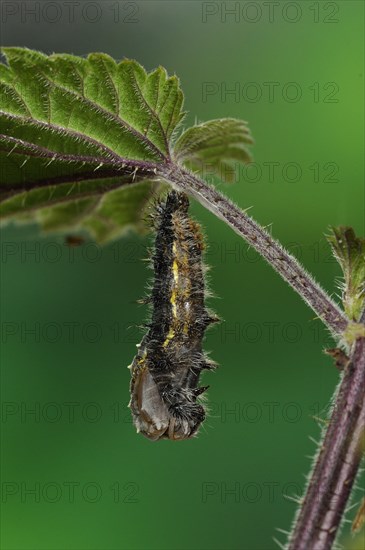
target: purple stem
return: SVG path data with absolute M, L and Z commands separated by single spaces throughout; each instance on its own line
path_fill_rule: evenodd
M 360 338 L 355 342 L 350 358 L 350 362 L 346 368 L 336 398 L 332 415 L 306 491 L 305 497 L 298 512 L 288 545 L 288 550 L 329 550 L 332 546 L 345 511 L 346 506 L 360 465 L 364 443 L 365 417 L 365 338 Z

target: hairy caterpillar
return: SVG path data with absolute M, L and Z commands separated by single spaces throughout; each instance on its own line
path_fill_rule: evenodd
M 199 379 L 202 369 L 215 369 L 215 365 L 203 354 L 202 344 L 206 327 L 219 320 L 205 308 L 205 286 L 202 261 L 202 254 L 204 247 L 200 226 L 190 218 L 188 213 L 189 203 L 187 194 L 171 191 L 164 202 L 158 204 L 153 218 L 156 231 L 155 248 L 153 257 L 154 283 L 150 299 L 152 306 L 152 314 L 147 333 L 138 347 L 138 352 L 131 365 L 131 397 L 130 406 L 134 423 L 138 431 L 153 441 L 164 438 L 175 440 L 186 439 L 194 435 L 205 418 L 205 411 L 198 398 L 208 387 L 199 387 Z

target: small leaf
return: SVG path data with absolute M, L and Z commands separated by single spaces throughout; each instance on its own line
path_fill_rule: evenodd
M 191 127 L 184 132 L 177 141 L 174 148 L 174 156 L 178 162 L 182 162 L 187 166 L 194 170 L 198 171 L 204 175 L 213 173 L 223 180 L 229 182 L 234 181 L 234 167 L 232 167 L 232 160 L 242 164 L 250 162 L 252 158 L 247 145 L 254 143 L 246 122 L 231 118 L 213 120 Z
M 358 321 L 365 304 L 365 239 L 356 237 L 354 231 L 351 227 L 331 227 L 332 233 L 327 238 L 331 245 L 335 257 L 343 270 L 344 282 L 341 286 L 342 290 L 342 299 L 345 311 L 351 320 Z

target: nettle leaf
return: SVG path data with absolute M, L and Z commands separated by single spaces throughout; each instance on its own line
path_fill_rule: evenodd
M 187 129 L 176 142 L 174 150 L 175 157 L 178 162 L 182 162 L 191 169 L 196 170 L 204 176 L 212 174 L 216 175 L 222 180 L 228 182 L 234 181 L 236 172 L 234 165 L 238 163 L 247 163 L 253 161 L 247 145 L 253 144 L 253 140 L 248 127 L 247 122 L 230 118 L 224 119 L 218 119 L 206 122 Z
M 365 239 L 356 237 L 354 231 L 351 227 L 340 226 L 331 228 L 332 233 L 327 237 L 332 247 L 333 252 L 343 271 L 344 281 L 341 286 L 342 290 L 342 298 L 345 311 L 351 320 L 358 321 L 365 305 Z
M 0 65 L 0 163 L 1 218 L 37 219 L 46 230 L 76 226 L 89 229 L 98 240 L 105 240 L 116 235 L 130 225 L 137 225 L 144 216 L 144 209 L 157 184 L 151 185 L 158 164 L 169 158 L 169 141 L 173 131 L 182 118 L 183 95 L 176 77 L 168 77 L 161 67 L 149 74 L 134 61 L 125 60 L 118 64 L 105 54 L 92 54 L 85 59 L 67 55 L 53 55 L 48 57 L 37 52 L 15 48 L 4 48 L 7 65 Z
M 118 63 L 106 54 L 92 53 L 86 59 L 66 54 L 45 55 L 31 50 L 19 48 L 2 48 L 6 63 L 0 63 L 0 211 L 1 220 L 38 221 L 44 229 L 50 230 L 86 228 L 100 241 L 116 237 L 129 226 L 140 227 L 151 197 L 159 192 L 164 180 L 162 168 L 175 162 L 195 167 L 200 159 L 210 159 L 217 167 L 227 159 L 236 158 L 245 162 L 248 156 L 237 152 L 250 136 L 244 122 L 230 120 L 214 121 L 188 129 L 176 142 L 176 156 L 173 151 L 176 131 L 183 118 L 183 94 L 176 76 L 168 76 L 162 67 L 148 73 L 135 61 L 125 59 Z

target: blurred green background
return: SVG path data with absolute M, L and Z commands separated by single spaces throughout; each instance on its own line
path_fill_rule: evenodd
M 321 430 L 311 416 L 325 417 L 327 405 L 338 382 L 338 373 L 322 350 L 333 343 L 327 331 L 287 285 L 228 228 L 194 202 L 192 212 L 203 225 L 207 242 L 210 286 L 215 296 L 208 303 L 224 321 L 207 334 L 206 348 L 221 367 L 203 378 L 209 389 L 210 414 L 198 437 L 189 441 L 152 443 L 134 432 L 128 409 L 129 365 L 142 334 L 137 327 L 146 320 L 147 310 L 134 302 L 143 295 L 152 275 L 142 260 L 152 239 L 131 234 L 101 249 L 88 240 L 79 248 L 67 248 L 63 236 L 42 236 L 36 226 L 7 226 L 2 233 L 2 375 L 2 548 L 8 550 L 112 550 L 116 549 L 171 550 L 263 550 L 277 548 L 273 539 L 286 540 L 275 528 L 289 529 L 297 506 L 284 495 L 301 494 L 316 446 L 308 437 L 318 438 Z M 349 224 L 364 235 L 363 112 L 363 3 L 358 1 L 240 2 L 151 1 L 105 2 L 3 2 L 1 16 L 1 44 L 24 46 L 48 52 L 68 52 L 81 55 L 100 50 L 116 58 L 133 57 L 150 70 L 160 64 L 181 78 L 188 114 L 186 124 L 227 116 L 247 119 L 256 141 L 254 148 L 255 165 L 239 171 L 236 185 L 219 187 L 243 208 L 252 206 L 251 214 L 263 225 L 272 224 L 273 234 L 289 247 L 333 295 L 340 270 L 331 259 L 324 236 L 329 225 Z M 340 539 L 345 548 L 365 548 L 364 531 L 352 540 L 347 524 Z

